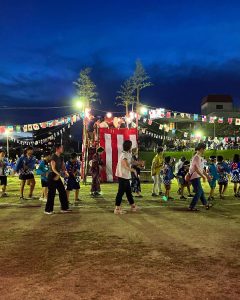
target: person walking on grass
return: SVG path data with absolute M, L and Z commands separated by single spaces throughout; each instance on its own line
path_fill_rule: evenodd
M 199 211 L 196 207 L 196 205 L 199 199 L 200 199 L 205 208 L 208 210 L 212 205 L 207 202 L 204 191 L 203 190 L 201 182 L 201 178 L 202 178 L 204 183 L 207 179 L 209 180 L 211 179 L 208 175 L 204 169 L 204 160 L 203 155 L 205 151 L 206 147 L 206 145 L 200 142 L 196 148 L 196 153 L 193 158 L 191 162 L 189 172 L 186 177 L 188 177 L 188 180 L 192 180 L 191 181 L 194 191 L 195 194 L 191 202 L 189 207 L 189 211 Z
M 51 157 L 51 155 L 49 151 L 46 151 L 44 154 L 36 173 L 41 176 L 41 177 L 42 195 L 39 200 L 42 201 L 46 202 L 47 201 L 48 191 L 48 176 L 50 168 L 49 164 Z
M 92 159 L 90 162 L 92 178 L 91 191 L 91 195 L 94 197 L 100 196 L 101 194 L 101 185 L 100 187 L 101 171 L 103 166 L 103 162 L 101 158 L 102 153 L 103 155 L 104 149 L 103 147 L 98 147 L 95 154 L 94 154 Z
M 58 144 L 55 147 L 55 153 L 52 155 L 50 163 L 50 172 L 48 176 L 48 189 L 49 187 L 47 201 L 45 208 L 45 214 L 50 215 L 54 214 L 53 208 L 54 210 L 54 201 L 56 193 L 56 189 L 57 190 L 59 194 L 59 198 L 61 205 L 61 213 L 67 213 L 72 211 L 69 208 L 69 202 L 68 204 L 67 194 L 62 181 L 61 178 L 62 175 L 67 177 L 69 176 L 65 166 L 64 159 L 62 156 L 64 150 L 62 145 Z
M 182 159 L 178 159 L 180 160 L 176 163 L 175 168 L 175 174 L 178 174 L 180 169 L 182 169 L 183 165 L 186 160 L 186 159 L 183 155 L 183 157 L 180 158 Z M 180 196 L 181 193 L 181 187 L 182 185 L 180 181 L 178 179 L 178 191 L 177 191 Z
M 36 158 L 33 155 L 33 148 L 29 146 L 27 149 L 25 149 L 23 154 L 18 160 L 16 164 L 15 171 L 15 172 L 19 173 L 19 178 L 21 182 L 20 189 L 20 200 L 24 200 L 24 191 L 25 185 L 26 183 L 30 186 L 29 197 L 26 199 L 34 199 L 33 194 L 34 189 L 36 184 L 34 176 L 34 171 L 36 162 Z
M 79 197 L 80 183 L 80 164 L 77 158 L 77 154 L 72 152 L 70 160 L 66 162 L 66 168 L 69 175 L 70 176 L 65 178 L 66 189 L 68 200 L 69 203 L 70 196 L 70 192 L 73 190 L 75 191 L 74 198 L 74 202 L 78 202 L 80 201 Z
M 210 161 L 207 166 L 207 173 L 210 179 L 208 182 L 210 187 L 210 192 L 209 196 L 208 201 L 213 201 L 214 199 L 214 192 L 216 187 L 216 183 L 219 178 L 219 177 L 216 164 L 216 156 L 210 156 Z
M 175 177 L 173 173 L 173 168 L 171 164 L 171 160 L 172 161 L 170 156 L 166 156 L 168 157 L 165 157 L 165 161 L 163 169 L 163 183 L 165 187 L 165 194 L 162 199 L 165 201 L 172 200 L 174 200 L 174 198 L 170 196 L 170 192 L 171 188 L 172 179 Z
M 138 155 L 138 150 L 139 149 L 136 148 L 132 149 L 132 160 L 131 167 L 136 170 L 137 177 L 135 174 L 135 172 L 131 172 L 131 177 L 132 175 L 131 181 L 131 185 L 132 193 L 136 193 L 135 197 L 142 198 L 141 191 L 140 173 L 142 168 L 144 168 L 144 162 L 139 160 Z
M 186 187 L 188 191 L 188 197 L 193 197 L 192 193 L 191 195 L 191 189 L 190 191 L 191 184 L 190 182 L 185 180 L 185 178 L 188 172 L 189 172 L 190 162 L 188 161 L 184 161 L 183 165 L 179 170 L 177 174 L 178 180 L 178 182 L 180 186 L 180 200 L 185 200 L 188 198 L 184 196 L 184 191 Z
M 240 158 L 239 154 L 235 154 L 233 158 L 233 161 L 231 165 L 231 180 L 234 185 L 234 196 L 236 197 L 240 197 Z
M 8 162 L 6 156 L 5 158 L 6 152 L 2 149 L 0 149 L 0 184 L 2 187 L 2 191 L 0 197 L 7 197 L 6 189 L 7 187 L 7 176 L 6 172 L 7 164 Z
M 116 170 L 116 175 L 118 178 L 118 190 L 115 203 L 116 205 L 114 212 L 114 214 L 120 215 L 126 213 L 126 212 L 122 210 L 121 206 L 122 200 L 123 195 L 126 193 L 127 199 L 129 203 L 131 206 L 131 210 L 132 212 L 136 212 L 139 208 L 135 205 L 131 189 L 130 181 L 131 177 L 131 172 L 133 172 L 137 177 L 137 173 L 135 169 L 131 168 L 132 155 L 131 153 L 132 143 L 130 140 L 126 140 L 123 144 L 123 150 L 119 158 Z
M 219 175 L 218 181 L 219 189 L 220 199 L 224 199 L 225 197 L 225 193 L 227 189 L 228 185 L 228 177 L 230 173 L 230 169 L 228 165 L 224 160 L 223 156 L 217 156 L 217 167 L 218 177 Z
M 162 182 L 161 171 L 162 171 L 164 162 L 163 149 L 162 147 L 158 147 L 157 149 L 157 153 L 153 159 L 151 169 L 151 175 L 153 179 L 154 184 L 153 182 L 152 196 L 155 197 L 161 195 L 162 195 L 162 191 L 161 186 Z

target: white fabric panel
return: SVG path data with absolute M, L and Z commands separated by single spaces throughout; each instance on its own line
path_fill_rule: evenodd
M 123 149 L 124 136 L 122 135 L 117 135 L 117 142 L 118 156 L 118 161 L 119 159 Z
M 137 148 L 138 144 L 137 146 L 137 140 L 136 135 L 129 135 L 129 138 L 132 142 L 132 148 Z
M 113 181 L 112 161 L 112 145 L 111 134 L 106 134 L 106 133 L 104 134 L 105 142 L 106 160 L 106 169 L 107 181 Z

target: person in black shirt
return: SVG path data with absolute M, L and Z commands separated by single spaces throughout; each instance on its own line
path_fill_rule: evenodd
M 53 211 L 54 205 L 54 199 L 56 194 L 56 190 L 58 190 L 60 203 L 61 203 L 61 212 L 64 213 L 70 212 L 69 205 L 67 197 L 67 194 L 62 181 L 61 178 L 62 175 L 67 177 L 69 176 L 65 166 L 64 160 L 62 156 L 61 156 L 63 152 L 63 146 L 59 144 L 58 143 L 55 147 L 56 150 L 51 159 L 51 170 L 48 176 L 48 188 L 49 188 L 47 201 L 45 209 L 45 214 L 46 214 L 50 215 L 54 213 Z

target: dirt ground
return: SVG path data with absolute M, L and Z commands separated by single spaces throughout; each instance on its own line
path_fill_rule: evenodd
M 116 217 L 112 212 L 116 185 L 103 185 L 103 198 L 93 199 L 88 195 L 89 187 L 83 187 L 81 193 L 83 201 L 80 206 L 73 208 L 73 213 L 66 215 L 58 213 L 52 216 L 45 216 L 38 200 L 21 204 L 13 197 L 0 202 L 0 299 L 55 299 L 137 299 L 240 299 L 240 232 L 240 199 L 230 197 L 231 189 L 225 201 L 217 200 L 212 211 L 205 211 L 202 207 L 200 213 L 190 213 L 186 211 L 187 203 L 177 200 L 170 203 L 163 203 L 158 199 L 149 198 L 150 186 L 146 183 L 143 187 L 144 199 L 138 201 L 143 209 L 139 212 Z M 56 207 L 57 213 L 60 207 Z

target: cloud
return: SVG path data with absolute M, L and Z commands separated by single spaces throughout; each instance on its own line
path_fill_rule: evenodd
M 92 78 L 96 83 L 101 101 L 101 104 L 95 104 L 99 109 L 106 110 L 124 110 L 120 107 L 116 107 L 115 102 L 116 93 L 123 81 L 132 74 L 126 69 L 123 73 L 121 65 L 108 63 L 104 55 L 96 52 L 89 59 L 88 63 L 83 63 L 76 58 L 68 59 L 73 62 L 69 67 L 68 73 L 65 72 L 65 67 L 66 61 L 59 56 L 55 55 L 55 62 L 58 69 L 63 71 L 61 72 L 52 74 L 46 69 L 44 73 L 36 71 L 28 74 L 20 74 L 13 76 L 2 72 L 0 75 L 0 106 L 55 106 L 70 105 L 72 96 L 74 95 L 74 88 L 72 83 L 78 76 L 80 69 L 88 65 L 92 68 Z M 179 111 L 192 112 L 199 112 L 201 98 L 209 94 L 220 93 L 232 95 L 239 106 L 240 92 L 239 78 L 240 70 L 240 59 L 236 58 L 229 61 L 223 64 L 215 64 L 199 65 L 195 62 L 176 65 L 170 65 L 157 63 L 144 66 L 150 76 L 154 86 L 146 89 L 141 93 L 141 101 L 150 105 L 158 107 L 164 107 Z M 16 116 L 19 123 L 23 118 L 25 123 L 30 117 L 29 112 L 21 111 L 21 115 Z M 44 111 L 44 119 L 54 116 L 53 112 Z M 34 112 L 34 117 L 40 118 L 39 113 Z M 16 118 L 13 112 L 10 114 L 12 119 Z M 4 118 L 9 120 L 9 113 Z

